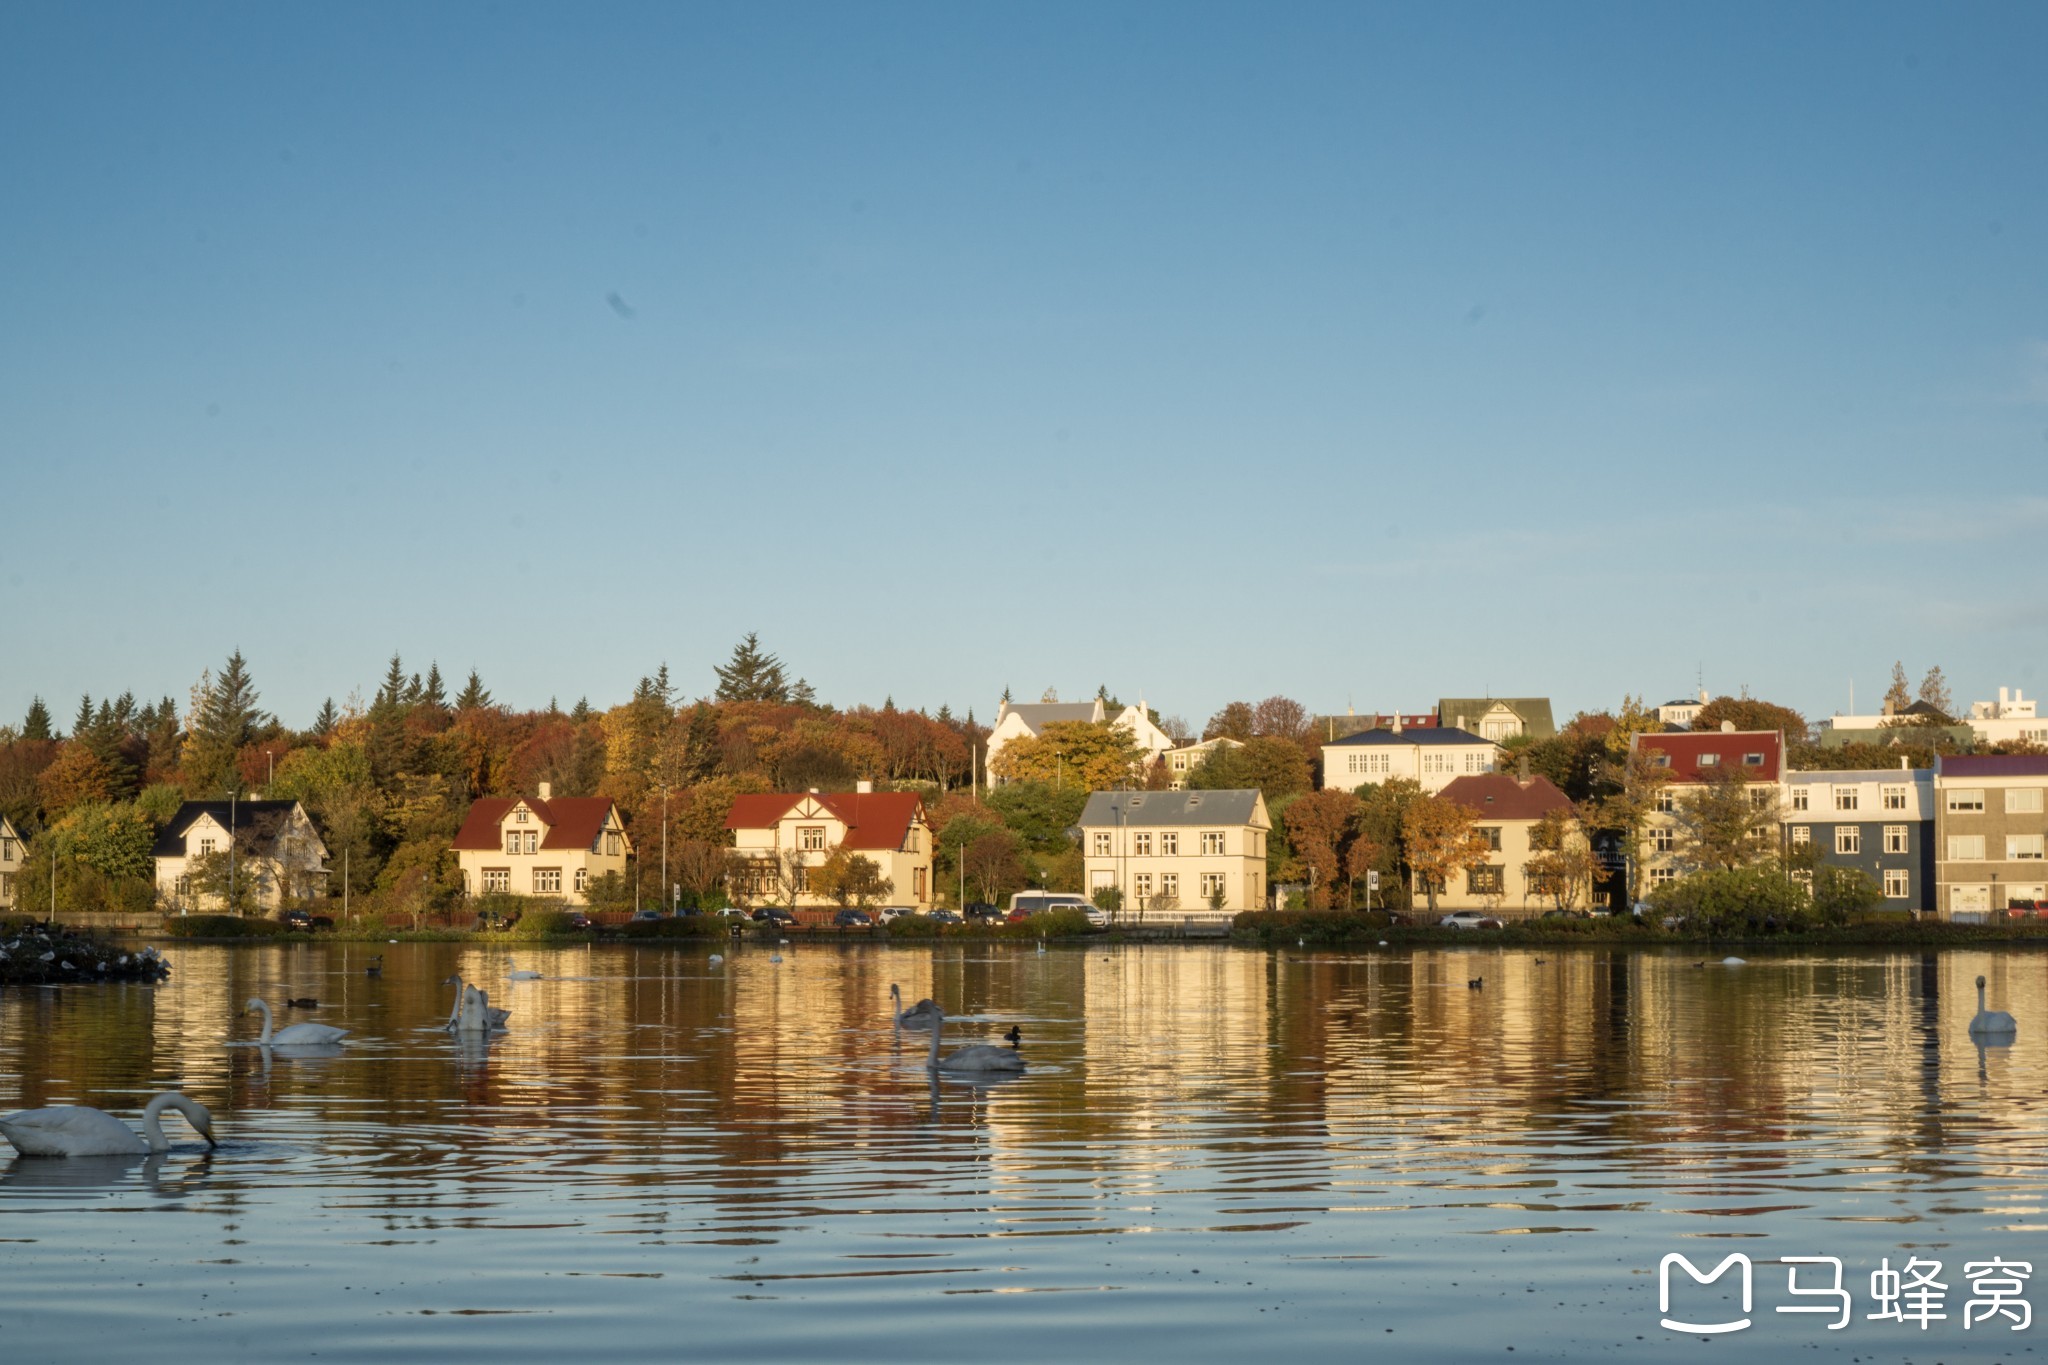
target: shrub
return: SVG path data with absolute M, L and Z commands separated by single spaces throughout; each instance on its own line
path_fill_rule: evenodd
M 635 940 L 725 937 L 729 934 L 728 921 L 712 916 L 698 915 L 630 921 L 621 926 L 618 931 L 622 937 Z
M 1005 924 L 997 932 L 1006 937 L 1031 938 L 1060 938 L 1084 935 L 1094 932 L 1086 911 L 1079 908 L 1066 908 L 1037 913 L 1016 924 Z
M 560 908 L 551 906 L 526 910 L 508 930 L 509 938 L 522 941 L 535 940 L 571 933 L 567 912 Z
M 905 915 L 897 917 L 884 927 L 891 938 L 926 939 L 939 936 L 942 926 L 923 915 Z
M 175 938 L 233 938 L 282 937 L 290 932 L 284 924 L 275 920 L 230 915 L 196 914 L 180 916 L 167 916 L 164 922 L 166 934 Z

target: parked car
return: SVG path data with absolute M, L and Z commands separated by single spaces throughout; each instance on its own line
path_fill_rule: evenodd
M 1445 914 L 1438 921 L 1439 926 L 1461 929 L 1500 929 L 1504 926 L 1499 919 L 1474 911 L 1464 910 Z
M 958 924 L 963 922 L 961 915 L 949 909 L 940 908 L 929 911 L 926 916 L 930 920 L 935 923 L 948 924 Z
M 566 914 L 566 923 L 565 927 L 573 931 L 588 931 L 594 927 L 593 922 L 586 913 L 578 911 L 571 911 Z
M 1003 921 L 1005 913 L 1001 908 L 993 904 L 981 902 L 967 904 L 964 910 L 964 921 L 971 923 L 999 923 Z
M 729 906 L 713 912 L 714 917 L 722 919 L 743 921 L 749 919 L 749 912 L 742 907 Z
M 751 918 L 754 922 L 766 925 L 790 925 L 797 923 L 795 914 L 787 908 L 779 906 L 763 906 L 752 912 Z
M 290 930 L 310 932 L 321 929 L 333 929 L 333 921 L 331 917 L 315 914 L 303 909 L 292 909 L 284 912 L 280 917 L 281 922 Z
M 1593 917 L 1590 911 L 1571 909 L 1555 908 L 1544 912 L 1539 916 L 1543 919 L 1589 919 Z
M 651 909 L 640 909 L 633 912 L 631 922 L 648 922 L 657 921 L 663 918 L 661 912 Z
M 874 919 L 864 910 L 852 908 L 845 908 L 836 912 L 833 922 L 834 926 L 839 928 L 858 927 L 873 927 Z
M 879 911 L 877 917 L 880 923 L 886 925 L 900 918 L 918 913 L 914 907 L 893 905 L 882 907 Z

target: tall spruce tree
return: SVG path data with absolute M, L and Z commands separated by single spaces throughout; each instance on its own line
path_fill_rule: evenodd
M 456 699 L 455 708 L 459 711 L 466 711 L 490 708 L 493 704 L 492 695 L 482 684 L 478 671 L 473 668 L 469 673 L 466 685 Z
M 402 705 L 408 680 L 399 653 L 394 653 L 383 681 L 373 701 L 373 708 Z
M 191 791 L 211 794 L 235 781 L 234 760 L 239 750 L 252 740 L 266 718 L 256 705 L 259 698 L 242 655 L 237 650 L 232 653 L 221 674 L 202 683 L 186 760 Z
M 438 669 L 438 662 L 432 662 L 424 683 L 421 696 L 422 701 L 433 706 L 444 708 L 448 705 L 443 681 Z
M 23 739 L 44 740 L 53 739 L 51 715 L 43 699 L 38 695 L 33 698 L 23 723 L 22 734 Z
M 713 667 L 720 682 L 715 694 L 718 701 L 760 701 L 785 702 L 790 699 L 790 689 L 779 657 L 761 650 L 756 632 L 749 632 L 741 643 L 736 646 L 727 665 Z
M 319 737 L 324 738 L 331 734 L 339 721 L 338 711 L 331 697 L 325 699 L 313 722 L 312 733 Z

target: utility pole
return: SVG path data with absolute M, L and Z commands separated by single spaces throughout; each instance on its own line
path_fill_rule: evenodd
M 228 847 L 229 871 L 227 905 L 227 913 L 235 913 L 235 820 L 237 789 L 231 788 L 231 805 L 228 831 Z
M 673 902 L 669 892 L 668 853 L 668 806 L 669 788 L 665 783 L 662 789 L 663 802 L 662 807 L 663 818 L 662 827 L 662 896 L 664 904 L 673 911 Z

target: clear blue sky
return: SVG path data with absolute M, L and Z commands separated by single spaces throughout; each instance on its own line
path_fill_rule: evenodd
M 613 704 L 662 661 L 693 694 L 748 629 L 830 699 L 993 710 L 1000 691 L 1138 694 L 1197 723 L 1225 701 L 1285 692 L 1315 709 L 1425 707 L 1441 694 L 1550 694 L 1562 712 L 1739 685 L 1817 715 L 1877 697 L 1893 659 L 1944 666 L 1961 700 L 2048 683 L 2048 84 L 2048 7 L 1884 5 L 247 5 L 13 3 L 0 12 L 0 587 L 0 721 L 42 693 L 66 722 L 81 690 L 177 696 L 239 646 L 268 705 L 302 726 L 325 696 L 370 690 L 392 651 L 458 679 L 474 665 L 502 701 Z

